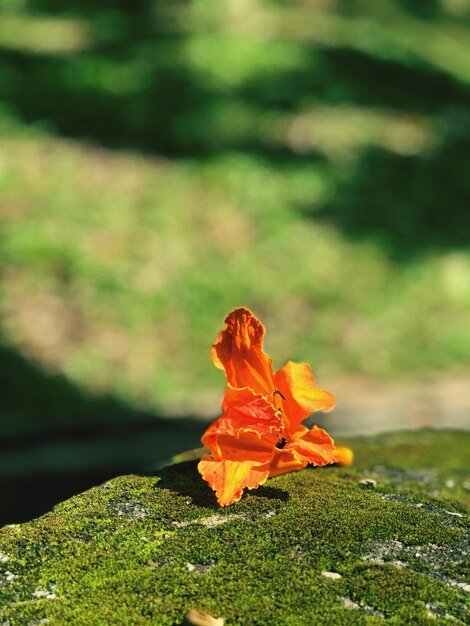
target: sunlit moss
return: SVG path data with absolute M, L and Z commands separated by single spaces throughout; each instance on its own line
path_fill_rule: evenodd
M 380 624 L 385 617 L 391 624 L 436 624 L 445 613 L 461 625 L 465 620 L 463 545 L 467 540 L 464 502 L 469 499 L 462 485 L 469 434 L 423 431 L 395 434 L 353 444 L 358 457 L 355 467 L 308 470 L 275 478 L 231 507 L 218 509 L 212 492 L 198 476 L 194 462 L 181 463 L 151 476 L 126 476 L 117 478 L 57 506 L 52 513 L 22 526 L 5 527 L 0 533 L 0 618 L 14 625 L 47 618 L 50 624 L 178 624 L 192 605 L 226 619 L 228 625 L 265 624 Z M 359 482 L 366 476 L 377 479 L 376 488 L 366 489 Z M 428 547 L 428 554 L 420 559 L 415 555 Z M 332 579 L 321 572 L 333 572 L 341 576 Z

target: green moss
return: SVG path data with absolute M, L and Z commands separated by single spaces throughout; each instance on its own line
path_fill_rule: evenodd
M 212 492 L 198 476 L 194 461 L 168 467 L 155 475 L 119 477 L 59 505 L 50 513 L 29 523 L 0 530 L 0 620 L 13 626 L 39 623 L 44 618 L 51 625 L 75 624 L 172 625 L 180 623 L 184 615 L 193 605 L 215 616 L 225 616 L 227 625 L 380 624 L 385 619 L 391 624 L 441 624 L 452 616 L 455 624 L 465 623 L 464 559 L 469 550 L 466 516 L 468 501 L 464 473 L 470 434 L 424 431 L 389 435 L 353 443 L 358 459 L 352 468 L 310 469 L 272 479 L 231 507 L 218 509 Z M 370 490 L 359 484 L 366 476 L 378 481 Z M 337 572 L 342 578 L 326 578 L 324 571 Z

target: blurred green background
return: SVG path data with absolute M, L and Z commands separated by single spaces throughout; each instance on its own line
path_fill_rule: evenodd
M 405 407 L 418 398 L 415 425 L 426 423 L 426 412 L 458 405 L 460 418 L 469 406 L 463 382 L 470 371 L 470 0 L 99 0 L 0 0 L 0 384 L 0 479 L 10 498 L 3 521 L 35 514 L 70 492 L 116 472 L 154 467 L 180 449 L 196 445 L 206 418 L 216 416 L 225 381 L 209 360 L 208 350 L 230 309 L 242 305 L 252 308 L 268 328 L 266 346 L 278 367 L 288 358 L 310 362 L 324 387 L 342 392 L 338 420 L 365 415 L 376 430 L 394 423 L 398 396 Z M 362 412 L 368 391 L 376 393 L 373 411 Z

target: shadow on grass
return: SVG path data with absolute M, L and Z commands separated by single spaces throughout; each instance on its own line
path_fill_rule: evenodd
M 470 89 L 435 67 L 381 59 L 346 47 L 318 50 L 305 46 L 303 63 L 288 70 L 269 64 L 235 86 L 226 85 L 223 80 L 209 79 L 194 66 L 186 50 L 190 37 L 157 31 L 146 25 L 142 30 L 114 45 L 104 42 L 85 52 L 55 57 L 22 50 L 0 49 L 0 98 L 18 118 L 27 122 L 42 122 L 50 129 L 67 136 L 88 139 L 108 147 L 130 149 L 179 157 L 198 157 L 238 150 L 249 152 L 276 161 L 278 157 L 284 158 L 285 149 L 276 139 L 275 129 L 259 132 L 267 113 L 274 117 L 299 110 L 299 105 L 308 100 L 328 106 L 347 104 L 415 114 L 433 113 L 450 106 L 469 107 Z M 142 75 L 139 82 L 136 78 L 127 85 L 122 76 Z M 128 14 L 122 14 L 123 23 L 132 20 Z M 296 151 L 286 149 L 293 159 Z
M 176 454 L 198 445 L 206 424 L 191 417 L 168 418 L 137 411 L 113 398 L 95 398 L 86 395 L 64 378 L 44 373 L 7 346 L 0 349 L 0 385 L 3 391 L 0 406 L 2 414 L 0 437 L 0 487 L 2 498 L 0 525 L 28 520 L 45 512 L 60 501 L 116 475 L 150 470 L 163 466 Z
M 470 137 L 456 138 L 432 154 L 406 157 L 394 155 L 383 150 L 371 150 L 358 160 L 355 166 L 338 180 L 335 193 L 328 204 L 310 215 L 332 222 L 339 227 L 350 237 L 375 239 L 397 261 L 407 261 L 423 253 L 455 248 L 465 248 L 470 242 L 470 179 L 468 175 L 467 160 L 470 149 Z

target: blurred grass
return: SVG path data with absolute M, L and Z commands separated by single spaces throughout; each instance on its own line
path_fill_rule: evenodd
M 57 54 L 61 56 L 86 49 L 91 43 L 92 37 L 85 21 L 31 17 L 27 15 L 7 15 L 3 15 L 0 24 L 0 41 L 3 48 L 8 49 L 27 51 L 37 54 Z
M 457 370 L 469 366 L 470 236 L 468 159 L 470 144 L 470 67 L 469 62 L 470 4 L 463 0 L 432 2 L 312 1 L 298 2 L 236 1 L 60 3 L 49 0 L 2 4 L 0 35 L 0 154 L 1 266 L 0 316 L 3 341 L 40 365 L 63 374 L 81 388 L 99 394 L 111 394 L 139 409 L 171 412 L 215 411 L 224 382 L 209 360 L 208 349 L 229 310 L 242 304 L 251 307 L 268 328 L 267 347 L 279 366 L 288 358 L 310 361 L 326 386 L 330 377 L 358 374 L 385 378 L 414 375 L 432 370 Z

